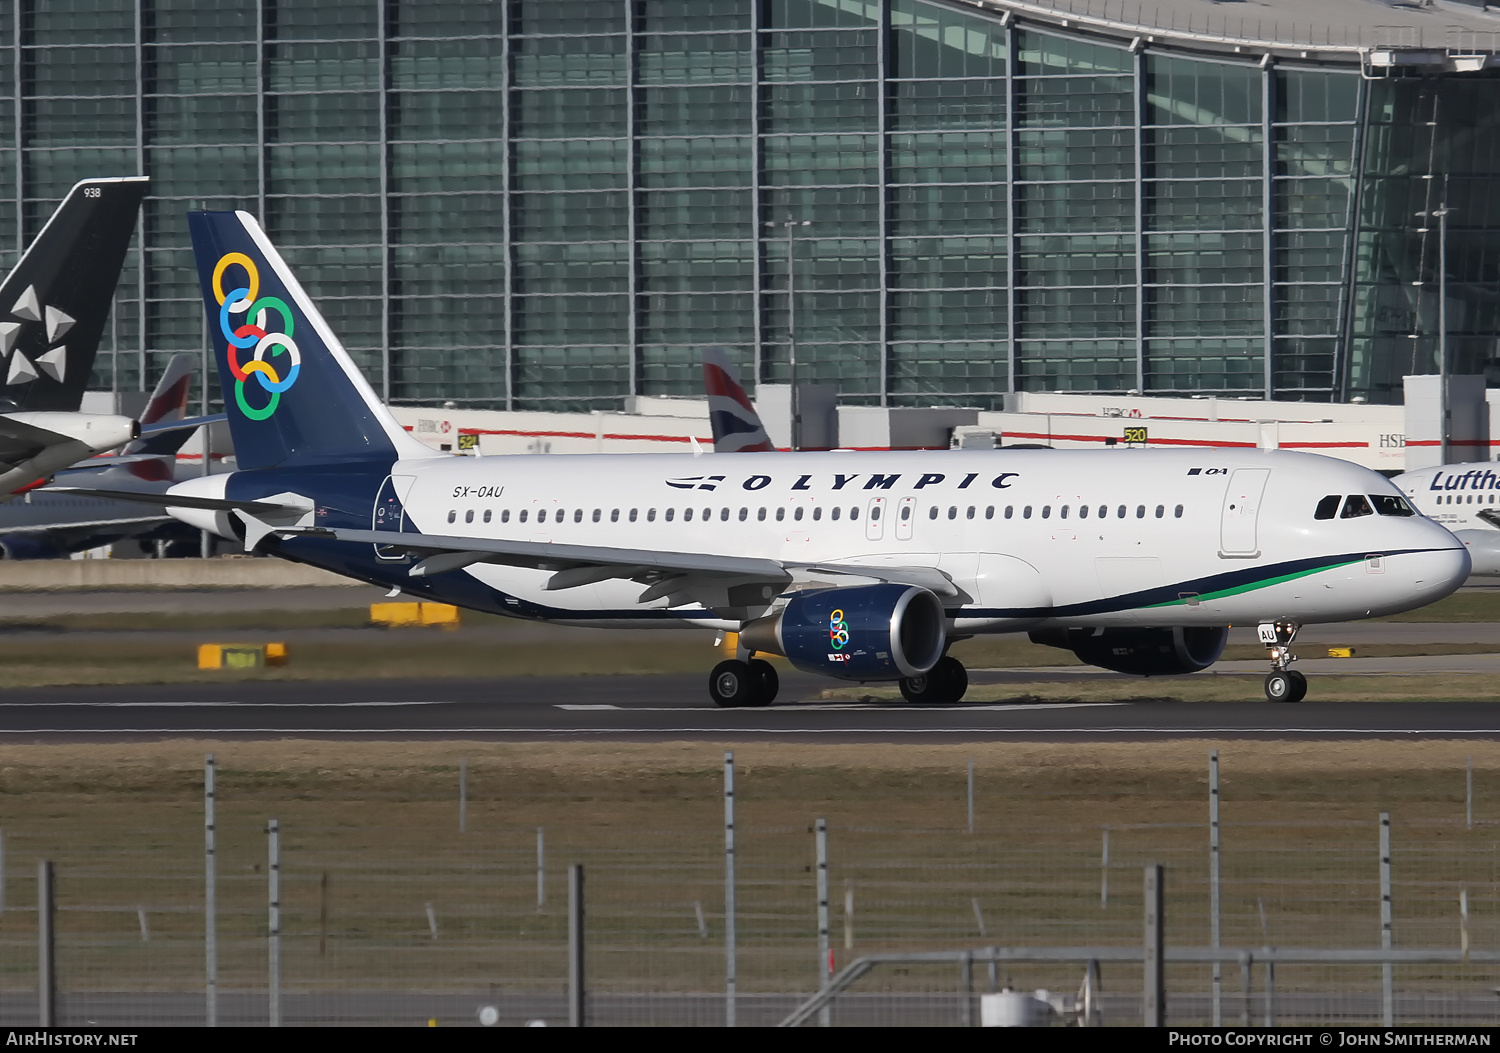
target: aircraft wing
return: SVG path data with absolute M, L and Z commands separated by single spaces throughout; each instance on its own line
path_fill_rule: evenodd
M 50 447 L 71 441 L 68 437 L 5 415 L 0 415 L 0 465 L 15 465 L 35 457 Z
M 807 563 L 728 555 L 641 550 L 528 541 L 310 527 L 272 532 L 331 537 L 340 541 L 378 545 L 424 556 L 409 572 L 415 578 L 488 563 L 553 571 L 545 590 L 558 591 L 613 579 L 633 580 L 648 586 L 638 603 L 665 596 L 682 597 L 681 603 L 704 594 L 715 595 L 729 587 L 769 585 L 777 592 L 757 598 L 767 601 L 792 582 L 843 584 L 890 582 L 918 585 L 941 595 L 957 595 L 950 578 L 932 567 L 868 567 L 856 564 Z

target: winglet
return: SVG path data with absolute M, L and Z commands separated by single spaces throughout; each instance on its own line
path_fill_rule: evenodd
M 704 386 L 707 392 L 715 452 L 771 452 L 775 449 L 752 403 L 739 381 L 725 348 L 708 348 L 703 353 Z

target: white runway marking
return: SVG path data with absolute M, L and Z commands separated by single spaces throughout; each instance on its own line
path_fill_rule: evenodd
M 365 729 L 300 727 L 198 728 L 50 728 L 0 729 L 0 735 L 128 735 L 137 734 L 187 736 L 262 735 L 292 736 L 319 735 L 369 737 L 383 735 L 641 735 L 883 735 L 906 736 L 931 735 L 1053 735 L 1082 737 L 1104 735 L 1145 735 L 1171 737 L 1218 735 L 1229 737 L 1252 735 L 1311 735 L 1500 737 L 1500 728 L 1414 729 L 1287 727 L 1131 727 L 1070 728 L 988 727 L 914 728 L 893 727 L 857 728 L 681 727 L 654 728 L 496 727 L 394 727 Z
M 621 707 L 610 704 L 557 704 L 555 708 L 571 711 L 619 710 Z

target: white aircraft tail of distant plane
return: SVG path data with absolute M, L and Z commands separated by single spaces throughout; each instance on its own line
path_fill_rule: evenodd
M 1477 462 L 1444 465 L 1408 472 L 1394 477 L 1392 481 L 1420 513 L 1443 525 L 1464 543 L 1470 554 L 1473 576 L 1500 577 L 1500 462 Z
M 963 666 L 947 652 L 950 642 L 977 634 L 1026 632 L 1104 668 L 1146 676 L 1207 669 L 1222 653 L 1229 623 L 1258 624 L 1271 658 L 1267 697 L 1295 701 L 1307 690 L 1288 647 L 1301 624 L 1388 614 L 1427 604 L 1457 589 L 1469 572 L 1469 556 L 1448 530 L 1415 513 L 1385 477 L 1350 463 L 1308 454 L 1249 450 L 1083 451 L 1032 450 L 462 457 L 436 454 L 407 435 L 383 407 L 260 227 L 245 213 L 194 212 L 188 216 L 240 470 L 176 484 L 169 503 L 174 516 L 261 550 L 427 599 L 520 617 L 594 626 L 694 625 L 738 633 L 739 655 L 714 667 L 708 689 L 720 705 L 766 705 L 777 693 L 776 669 L 759 655 L 782 655 L 799 669 L 849 681 L 895 681 L 910 701 L 957 701 L 968 684 Z

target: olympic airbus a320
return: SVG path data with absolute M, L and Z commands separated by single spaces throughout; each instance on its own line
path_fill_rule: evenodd
M 462 457 L 436 454 L 407 435 L 385 410 L 254 219 L 243 213 L 194 212 L 188 216 L 240 470 L 178 483 L 166 502 L 178 518 L 264 551 L 420 597 L 518 617 L 597 626 L 695 625 L 739 633 L 739 655 L 714 667 L 708 689 L 720 706 L 765 705 L 777 694 L 777 672 L 761 655 L 782 655 L 798 668 L 847 681 L 897 681 L 908 701 L 957 701 L 968 686 L 962 665 L 946 653 L 950 642 L 977 634 L 1025 632 L 1107 669 L 1149 676 L 1200 671 L 1219 659 L 1230 623 L 1258 624 L 1270 654 L 1267 697 L 1294 702 L 1306 692 L 1289 649 L 1299 625 L 1388 614 L 1428 604 L 1458 588 L 1469 572 L 1469 556 L 1451 533 L 1413 511 L 1396 487 L 1376 473 L 1341 461 L 1297 453 L 1208 450 L 1075 452 L 1038 450 Z

